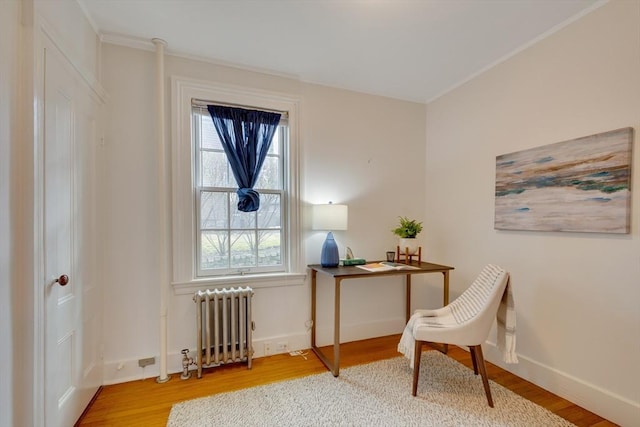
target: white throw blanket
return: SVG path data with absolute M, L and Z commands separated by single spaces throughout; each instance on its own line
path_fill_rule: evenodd
M 453 313 L 450 308 L 453 304 L 438 310 L 416 310 L 409 320 L 404 330 L 398 346 L 398 351 L 408 358 L 411 366 L 413 369 L 415 342 L 413 331 L 419 325 L 426 324 L 432 327 L 442 327 L 453 326 L 462 323 Z M 497 312 L 497 347 L 503 352 L 503 360 L 507 363 L 518 363 L 518 361 L 515 349 L 516 345 L 516 318 L 514 302 L 510 281 L 508 281 Z M 459 299 L 454 302 L 460 302 Z
M 430 310 L 417 310 L 411 317 L 406 325 L 397 348 L 398 352 L 402 353 L 409 360 L 410 366 L 413 370 L 414 362 L 414 357 L 415 341 L 413 331 L 416 325 L 420 325 L 426 323 L 429 318 L 434 319 L 435 314 L 422 314 Z
M 516 353 L 516 317 L 514 300 L 510 281 L 508 281 L 497 312 L 497 348 L 502 351 L 504 363 L 518 363 L 518 359 Z

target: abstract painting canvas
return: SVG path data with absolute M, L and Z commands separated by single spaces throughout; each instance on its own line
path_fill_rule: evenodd
M 508 154 L 496 156 L 495 214 L 495 228 L 505 230 L 558 231 L 612 233 L 630 233 L 630 183 L 631 175 L 633 128 L 629 127 Z

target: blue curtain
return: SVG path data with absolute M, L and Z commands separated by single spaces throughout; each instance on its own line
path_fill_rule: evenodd
M 260 204 L 259 193 L 253 189 L 271 144 L 273 136 L 277 128 L 281 115 L 277 113 L 213 105 L 208 105 L 208 109 L 238 185 L 238 210 L 245 212 L 258 211 Z

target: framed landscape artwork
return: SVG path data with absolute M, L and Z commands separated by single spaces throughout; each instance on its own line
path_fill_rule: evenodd
M 496 157 L 495 212 L 495 228 L 505 230 L 558 231 L 612 233 L 630 233 L 630 185 L 631 175 L 633 128 L 629 127 L 503 155 Z

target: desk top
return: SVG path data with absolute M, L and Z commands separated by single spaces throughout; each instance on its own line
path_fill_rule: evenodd
M 320 273 L 335 277 L 347 278 L 347 277 L 370 276 L 395 275 L 401 275 L 427 273 L 438 272 L 447 272 L 454 269 L 453 267 L 426 262 L 421 262 L 413 261 L 408 264 L 413 267 L 417 267 L 417 269 L 411 269 L 389 270 L 373 272 L 354 266 L 322 267 L 320 264 L 308 265 L 309 268 Z M 381 261 L 371 261 L 367 263 L 383 262 Z

